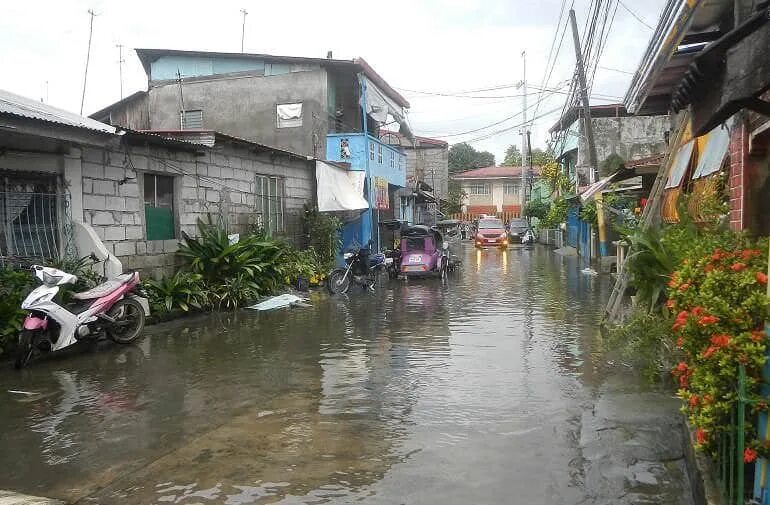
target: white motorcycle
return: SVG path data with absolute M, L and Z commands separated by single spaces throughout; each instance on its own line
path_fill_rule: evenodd
M 31 292 L 22 303 L 21 308 L 29 312 L 23 323 L 23 328 L 19 335 L 15 363 L 16 368 L 23 368 L 38 354 L 58 351 L 71 346 L 83 339 L 95 340 L 106 336 L 117 343 L 130 343 L 140 335 L 149 312 L 148 300 L 137 293 L 139 282 L 139 272 L 122 274 L 91 289 L 72 295 L 73 303 L 63 306 L 53 300 L 63 285 L 76 283 L 78 277 L 55 268 L 33 265 L 31 269 L 32 274 L 43 283 Z

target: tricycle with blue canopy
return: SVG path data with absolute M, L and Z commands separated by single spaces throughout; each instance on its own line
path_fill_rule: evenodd
M 440 230 L 423 225 L 405 226 L 401 231 L 400 249 L 401 253 L 400 264 L 400 273 L 407 277 L 428 276 L 432 275 L 445 276 L 449 263 L 448 253 Z

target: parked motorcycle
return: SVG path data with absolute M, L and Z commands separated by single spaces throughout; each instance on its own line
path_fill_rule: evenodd
M 370 247 L 361 247 L 354 250 L 344 253 L 343 257 L 347 266 L 344 268 L 336 268 L 331 271 L 328 276 L 326 285 L 328 290 L 332 294 L 344 293 L 348 291 L 351 281 L 367 289 L 373 291 L 378 283 L 379 276 L 393 260 L 393 258 L 386 258 L 384 254 L 370 254 Z
M 78 277 L 55 268 L 33 265 L 31 269 L 32 273 L 42 284 L 31 292 L 22 303 L 21 308 L 29 312 L 23 323 L 23 328 L 19 335 L 15 364 L 16 368 L 23 368 L 38 354 L 53 352 L 69 347 L 82 340 L 96 340 L 107 337 L 116 342 L 125 344 L 133 341 L 140 335 L 149 312 L 149 304 L 146 298 L 138 294 L 139 274 L 135 272 L 120 275 L 84 292 L 74 293 L 71 298 L 73 302 L 63 306 L 53 300 L 62 286 L 76 283 Z

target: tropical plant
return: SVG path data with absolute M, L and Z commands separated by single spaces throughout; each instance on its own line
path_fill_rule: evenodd
M 525 205 L 523 214 L 527 217 L 533 218 L 532 217 L 536 218 L 540 220 L 544 219 L 547 215 L 550 208 L 550 203 L 546 200 L 530 200 Z
M 242 305 L 246 302 L 250 302 L 256 300 L 264 291 L 264 285 L 258 284 L 255 280 L 245 273 L 241 273 L 229 278 L 224 279 L 219 283 L 210 287 L 210 299 L 213 305 L 220 309 L 234 309 Z
M 671 330 L 676 339 L 676 344 L 685 357 L 672 371 L 679 384 L 678 396 L 685 402 L 684 410 L 694 428 L 697 447 L 713 451 L 718 433 L 729 429 L 731 404 L 736 400 L 736 386 L 739 366 L 743 365 L 746 369 L 748 401 L 755 406 L 753 414 L 768 410 L 767 403 L 759 396 L 767 344 L 764 323 L 770 316 L 767 295 L 767 241 L 757 244 L 747 244 L 738 239 L 729 249 L 717 248 L 705 253 L 691 254 L 682 261 L 680 268 L 671 275 L 669 284 L 667 308 L 677 314 Z M 748 422 L 746 462 L 750 462 L 758 456 L 770 456 L 770 448 L 756 440 L 753 415 Z
M 477 168 L 492 166 L 495 164 L 495 158 L 492 153 L 485 151 L 478 151 L 469 144 L 465 143 L 459 143 L 451 146 L 448 152 L 448 169 L 450 174 L 453 174 Z
M 609 329 L 604 343 L 607 351 L 619 351 L 623 360 L 640 369 L 645 377 L 652 382 L 660 379 L 662 372 L 669 370 L 675 364 L 677 356 L 670 330 L 671 326 L 671 319 L 668 315 L 655 312 L 649 312 L 636 307 L 626 319 L 623 324 Z
M 201 310 L 209 304 L 208 293 L 205 288 L 202 274 L 183 271 L 178 271 L 172 276 L 157 280 L 148 280 L 143 283 L 148 295 L 153 312 L 170 312 L 175 309 L 187 312 L 194 309 Z
M 272 288 L 275 282 L 280 276 L 279 260 L 286 250 L 286 244 L 273 239 L 266 239 L 253 235 L 245 235 L 232 244 L 226 231 L 222 227 L 206 224 L 199 220 L 198 224 L 199 238 L 193 238 L 183 232 L 183 242 L 178 249 L 178 255 L 189 261 L 192 271 L 201 274 L 205 279 L 216 281 L 235 278 L 240 275 L 245 275 L 252 279 L 262 276 L 266 286 Z
M 659 229 L 652 227 L 636 229 L 628 238 L 631 244 L 631 253 L 627 258 L 624 268 L 626 268 L 629 275 L 630 284 L 636 289 L 637 302 L 645 312 L 650 312 L 658 305 L 665 290 L 668 279 L 676 264 L 674 259 L 661 239 L 661 233 Z
M 10 268 L 0 268 L 0 355 L 12 347 L 15 342 L 16 337 L 26 313 L 19 308 L 26 294 L 34 287 L 34 280 L 28 271 L 17 270 Z

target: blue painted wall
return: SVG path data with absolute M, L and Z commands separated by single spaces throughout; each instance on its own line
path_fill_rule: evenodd
M 351 163 L 351 170 L 367 171 L 367 161 L 368 167 L 366 189 L 368 190 L 365 196 L 373 207 L 376 201 L 373 180 L 374 176 L 386 178 L 390 184 L 404 188 L 406 181 L 406 156 L 397 149 L 381 142 L 376 138 L 359 133 L 351 134 L 332 134 L 327 136 L 326 158 L 331 161 Z M 343 251 L 354 243 L 365 245 L 370 239 L 376 242 L 377 230 L 372 210 L 365 210 L 358 219 L 346 224 L 343 230 Z M 343 139 L 347 140 L 350 153 L 350 158 L 342 158 L 340 147 Z M 394 208 L 396 216 L 400 211 Z M 399 202 L 391 202 L 391 204 L 399 205 Z
M 182 77 L 193 77 L 243 71 L 265 70 L 265 61 L 247 58 L 219 58 L 198 56 L 170 55 L 160 57 L 151 64 L 150 80 L 165 80 L 177 78 L 177 70 L 181 71 Z

